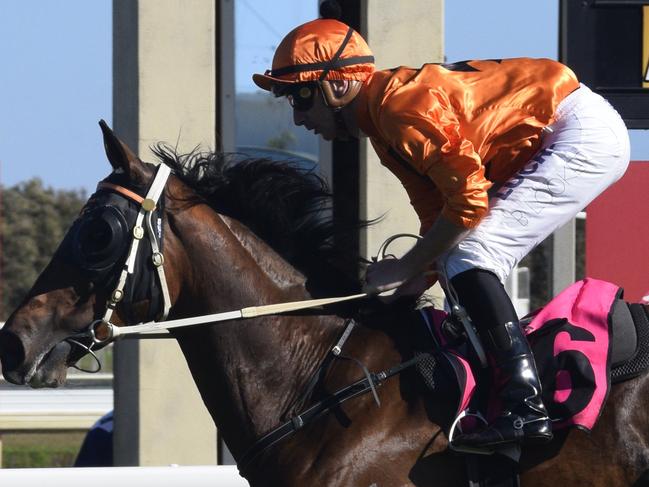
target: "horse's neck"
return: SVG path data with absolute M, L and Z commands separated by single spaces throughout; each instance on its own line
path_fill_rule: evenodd
M 178 334 L 179 341 L 206 405 L 236 457 L 254 440 L 277 424 L 283 414 L 290 410 L 299 398 L 301 392 L 336 337 L 342 321 L 335 317 L 298 317 L 275 316 L 229 323 Z M 182 314 L 210 313 L 263 304 L 310 299 L 303 282 L 305 278 L 244 227 L 236 222 L 220 219 L 207 225 L 184 242 L 188 255 L 195 256 L 192 271 L 193 289 L 178 304 Z

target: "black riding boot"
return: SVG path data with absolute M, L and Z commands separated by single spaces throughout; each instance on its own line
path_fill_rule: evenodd
M 549 442 L 553 437 L 551 423 L 542 401 L 540 382 L 531 350 L 517 320 L 481 332 L 483 343 L 495 367 L 494 375 L 499 397 L 502 401 L 503 413 L 485 428 L 474 433 L 460 434 L 453 439 L 452 448 L 463 450 L 493 451 L 512 443 L 534 444 Z

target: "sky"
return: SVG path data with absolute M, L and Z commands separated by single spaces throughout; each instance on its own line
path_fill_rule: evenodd
M 0 180 L 6 187 L 39 176 L 48 187 L 91 190 L 109 172 L 97 123 L 102 118 L 110 122 L 112 118 L 112 0 L 0 0 L 0 155 Z M 501 0 L 494 2 L 479 0 L 445 0 L 445 52 L 448 61 L 483 58 L 499 58 L 523 56 L 558 58 L 558 0 Z M 316 17 L 317 0 L 235 0 L 236 54 L 236 85 L 239 92 L 254 91 L 250 75 L 270 67 L 273 51 L 283 36 L 295 26 Z M 632 131 L 632 160 L 649 160 L 649 131 Z

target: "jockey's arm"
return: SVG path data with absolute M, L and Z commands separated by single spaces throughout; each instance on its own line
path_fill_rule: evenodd
M 458 225 L 449 220 L 445 216 L 440 215 L 432 226 L 417 243 L 414 247 L 401 258 L 401 263 L 407 276 L 405 281 L 423 272 L 441 256 L 460 242 L 466 235 L 470 231 L 466 227 Z
M 397 110 L 403 103 L 387 104 L 382 114 L 381 125 L 385 134 L 389 134 L 389 144 L 419 174 L 428 177 L 440 193 L 443 204 L 441 211 L 432 225 L 425 233 L 422 239 L 402 259 L 386 259 L 370 266 L 366 275 L 366 292 L 383 291 L 396 288 L 411 279 L 424 273 L 441 256 L 457 244 L 469 231 L 477 225 L 487 211 L 488 205 L 487 190 L 491 184 L 485 179 L 483 165 L 471 142 L 461 137 L 459 123 L 452 112 L 447 110 L 434 100 L 430 100 L 428 111 L 408 117 L 401 111 Z M 417 199 L 411 195 L 411 201 Z
M 369 293 L 382 292 L 397 288 L 415 278 L 422 276 L 441 255 L 455 246 L 467 234 L 469 230 L 452 222 L 445 217 L 440 215 L 432 226 L 409 252 L 400 259 L 385 259 L 371 265 L 367 270 L 364 291 Z

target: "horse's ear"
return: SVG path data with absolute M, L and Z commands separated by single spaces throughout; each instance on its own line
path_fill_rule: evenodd
M 114 170 L 118 171 L 121 169 L 125 174 L 131 176 L 135 168 L 142 165 L 142 161 L 136 156 L 126 144 L 120 141 L 104 120 L 100 120 L 99 124 L 103 134 L 104 146 L 107 157 Z

